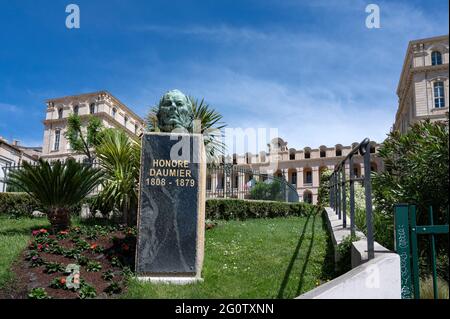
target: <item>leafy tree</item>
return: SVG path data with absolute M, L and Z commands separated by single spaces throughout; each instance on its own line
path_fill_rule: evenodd
M 89 116 L 86 133 L 83 132 L 82 127 L 82 119 L 79 115 L 75 114 L 71 114 L 68 119 L 67 130 L 65 136 L 70 143 L 73 150 L 78 153 L 83 154 L 87 157 L 89 162 L 92 163 L 95 156 L 92 151 L 95 146 L 99 143 L 103 129 L 103 126 L 99 118 L 93 116 Z
M 379 211 L 392 213 L 394 205 L 398 203 L 407 203 L 416 204 L 422 212 L 432 206 L 435 211 L 442 211 L 448 207 L 449 171 L 449 139 L 448 122 L 432 122 L 428 120 L 414 124 L 407 133 L 402 135 L 396 131 L 391 132 L 380 149 L 378 154 L 384 160 L 385 171 L 373 175 L 374 202 Z
M 37 165 L 32 165 L 24 161 L 22 168 L 11 172 L 9 176 L 8 183 L 26 192 L 36 199 L 45 210 L 54 232 L 67 229 L 70 225 L 70 209 L 82 201 L 100 182 L 103 173 L 98 169 L 77 163 L 74 159 L 70 159 L 63 163 L 57 161 L 51 164 L 44 160 L 40 159 Z
M 123 222 L 132 225 L 135 221 L 137 206 L 140 159 L 140 145 L 129 137 L 123 130 L 117 129 L 105 129 L 95 149 L 100 166 L 104 175 L 103 176 L 102 190 L 97 198 L 97 206 L 104 207 L 109 205 L 108 209 L 117 209 L 122 212 Z
M 323 207 L 328 206 L 329 206 L 329 201 L 330 197 L 329 192 L 330 178 L 332 174 L 332 171 L 327 168 L 327 169 L 322 170 L 320 173 L 320 184 L 318 192 L 318 204 Z

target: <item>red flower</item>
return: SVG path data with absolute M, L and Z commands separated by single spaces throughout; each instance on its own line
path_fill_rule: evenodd
M 40 229 L 39 232 L 42 233 L 47 233 L 47 230 L 45 229 Z
M 97 246 L 97 244 L 95 243 L 90 246 L 90 247 L 92 250 L 96 248 Z
M 62 235 L 66 235 L 70 232 L 67 230 L 63 231 L 61 231 L 58 233 Z
M 42 250 L 43 246 L 42 244 L 38 244 L 37 248 L 39 251 Z
M 33 236 L 35 236 L 41 233 L 40 232 L 39 230 L 33 230 L 32 233 Z

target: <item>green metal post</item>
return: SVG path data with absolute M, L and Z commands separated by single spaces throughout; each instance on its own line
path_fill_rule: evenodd
M 430 236 L 431 242 L 430 240 L 432 270 L 433 276 L 433 285 L 434 299 L 437 299 L 438 297 L 437 279 L 436 262 L 435 241 L 435 237 L 434 233 L 431 233 Z M 433 210 L 432 206 L 430 206 L 429 209 L 429 223 L 432 227 L 434 225 Z
M 411 258 L 410 247 L 409 224 L 409 212 L 407 204 L 399 204 L 395 206 L 394 214 L 395 232 L 395 250 L 400 257 L 401 271 L 401 295 L 402 299 L 412 299 L 413 295 L 411 287 Z
M 418 247 L 417 240 L 417 236 L 416 213 L 416 206 L 411 204 L 410 209 L 410 216 L 411 238 L 412 259 L 413 267 L 413 281 L 414 295 L 415 299 L 420 299 L 419 268 Z

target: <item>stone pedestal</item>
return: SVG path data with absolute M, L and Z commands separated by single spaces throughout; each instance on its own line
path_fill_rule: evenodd
M 138 233 L 136 255 L 136 272 L 139 278 L 146 281 L 165 282 L 180 284 L 201 280 L 201 272 L 203 263 L 204 247 L 205 196 L 206 186 L 206 162 L 202 135 L 198 134 L 158 133 L 145 133 L 142 138 L 142 144 L 138 220 Z

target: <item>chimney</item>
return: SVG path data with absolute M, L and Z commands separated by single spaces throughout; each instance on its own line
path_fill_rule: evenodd
M 12 145 L 15 146 L 19 146 L 20 145 L 20 141 L 19 141 L 15 139 L 14 138 Z

